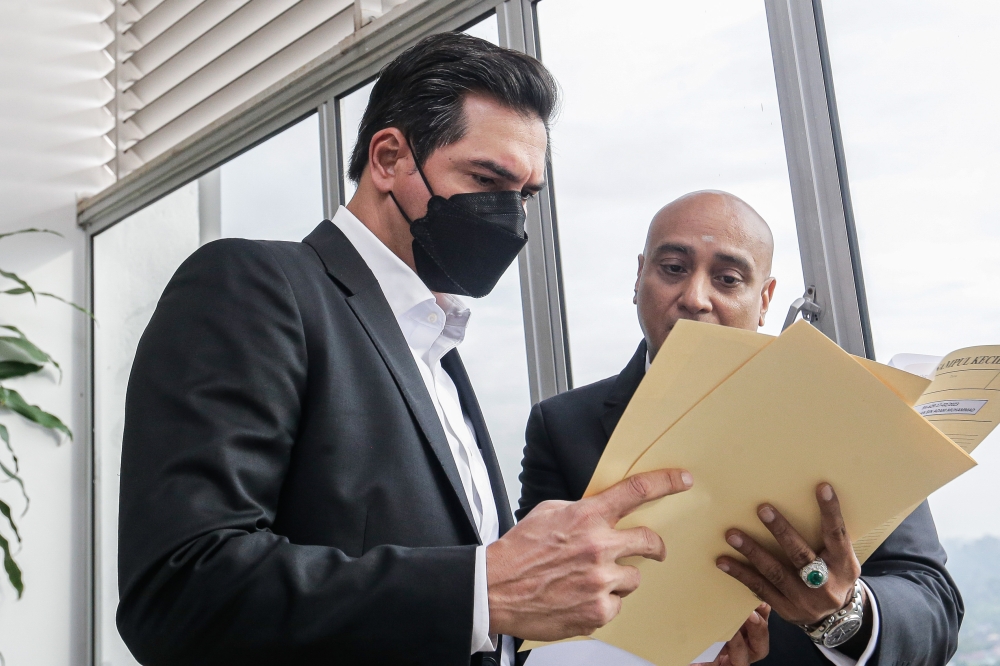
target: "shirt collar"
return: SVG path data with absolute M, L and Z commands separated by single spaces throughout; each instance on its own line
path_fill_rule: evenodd
M 378 239 L 359 219 L 344 206 L 340 206 L 332 221 L 345 235 L 361 256 L 377 280 L 409 346 L 416 351 L 430 363 L 435 361 L 462 342 L 470 314 L 469 308 L 456 295 L 432 293 L 415 272 Z

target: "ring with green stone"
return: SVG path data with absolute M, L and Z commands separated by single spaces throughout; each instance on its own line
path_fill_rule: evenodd
M 814 589 L 822 587 L 828 581 L 828 568 L 825 562 L 822 558 L 817 558 L 812 562 L 803 567 L 799 570 L 799 574 L 804 583 L 809 587 Z

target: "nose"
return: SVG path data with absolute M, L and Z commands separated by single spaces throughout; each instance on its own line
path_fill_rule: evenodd
M 711 288 L 709 276 L 696 273 L 687 283 L 685 288 L 680 297 L 678 304 L 680 308 L 690 315 L 697 315 L 707 313 L 712 311 L 712 303 L 710 297 L 710 292 Z

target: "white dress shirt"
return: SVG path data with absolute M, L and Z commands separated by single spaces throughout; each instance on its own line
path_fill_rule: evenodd
M 441 366 L 441 358 L 463 341 L 471 310 L 456 296 L 432 293 L 413 270 L 384 245 L 372 232 L 342 205 L 331 221 L 344 233 L 375 276 L 409 347 L 443 428 L 483 545 L 476 549 L 474 611 L 470 655 L 479 652 L 494 652 L 498 636 L 489 634 L 489 614 L 485 547 L 499 538 L 499 519 L 489 476 L 470 421 L 463 412 L 457 390 L 451 378 Z M 513 664 L 513 642 L 505 636 L 502 666 Z
M 868 603 L 865 612 L 872 614 L 873 619 L 872 634 L 868 644 L 859 659 L 855 660 L 835 649 L 817 646 L 825 657 L 836 666 L 866 666 L 876 647 L 880 629 L 880 625 L 877 602 L 872 591 L 862 579 L 861 583 L 867 595 Z M 651 357 L 647 349 L 645 365 L 645 371 L 648 372 L 651 364 Z

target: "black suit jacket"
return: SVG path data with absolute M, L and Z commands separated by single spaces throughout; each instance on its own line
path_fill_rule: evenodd
M 883 666 L 943 666 L 955 652 L 964 608 L 958 589 L 945 567 L 946 558 L 926 501 L 891 534 L 862 567 L 862 577 L 876 596 L 881 623 L 878 647 L 869 664 Z M 577 500 L 583 495 L 611 434 L 645 373 L 646 344 L 642 342 L 626 368 L 619 375 L 559 395 L 535 405 L 529 418 L 522 469 L 522 493 L 517 514 L 520 519 L 540 502 L 548 499 Z M 804 633 L 772 612 L 769 624 L 771 637 L 769 657 L 758 663 L 764 666 L 830 666 L 830 662 L 814 646 Z
M 326 220 L 301 243 L 224 240 L 205 245 L 184 262 L 167 286 L 138 347 L 128 387 L 121 475 L 118 630 L 133 653 L 143 664 L 425 664 L 467 666 L 470 662 L 476 546 L 480 543 L 454 459 L 424 383 L 377 280 L 343 233 Z M 490 475 L 502 533 L 514 524 L 492 444 L 470 382 L 455 350 L 441 362 L 455 381 L 465 412 L 471 420 Z

